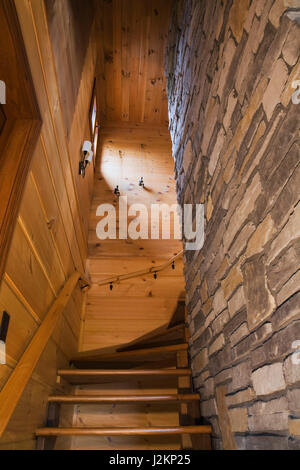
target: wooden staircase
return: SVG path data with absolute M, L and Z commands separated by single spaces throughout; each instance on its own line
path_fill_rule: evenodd
M 81 444 L 71 445 L 71 448 L 90 449 L 132 449 L 136 446 L 136 450 L 161 448 L 168 449 L 210 449 L 210 441 L 211 427 L 200 418 L 199 395 L 192 392 L 191 384 L 191 373 L 188 360 L 188 345 L 186 341 L 184 325 L 175 329 L 182 332 L 181 343 L 162 345 L 158 340 L 169 338 L 174 332 L 165 336 L 162 331 L 157 332 L 151 337 L 144 338 L 139 349 L 137 344 L 131 345 L 113 353 L 105 354 L 90 352 L 79 355 L 71 360 L 72 368 L 58 371 L 59 381 L 72 387 L 72 393 L 61 394 L 49 397 L 47 426 L 36 431 L 38 442 L 37 448 L 41 450 L 48 449 L 63 448 L 64 444 L 58 445 L 59 439 L 69 438 L 82 440 Z M 61 423 L 66 423 L 63 409 L 71 405 L 76 408 L 79 416 L 74 425 L 74 418 L 69 427 Z M 116 437 L 125 440 L 125 444 L 113 441 Z M 155 418 L 155 426 L 150 421 L 152 411 Z M 155 436 L 159 437 L 161 443 L 156 445 Z M 136 444 L 129 443 L 134 437 Z

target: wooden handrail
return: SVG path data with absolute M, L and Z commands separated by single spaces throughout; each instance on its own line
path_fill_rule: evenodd
M 119 283 L 120 281 L 134 278 L 143 276 L 149 274 L 154 274 L 162 271 L 169 267 L 169 266 L 183 255 L 183 250 L 180 252 L 165 263 L 161 265 L 157 266 L 151 266 L 150 268 L 130 273 L 121 275 L 114 276 L 109 278 L 107 278 L 97 283 L 98 286 L 101 286 L 110 284 L 115 283 Z
M 82 275 L 76 271 L 69 278 L 48 312 L 23 355 L 0 393 L 0 437 L 2 436 L 11 417 L 23 393 L 26 386 L 29 381 L 38 362 L 55 328 L 58 320 L 65 308 L 79 280 L 84 279 Z

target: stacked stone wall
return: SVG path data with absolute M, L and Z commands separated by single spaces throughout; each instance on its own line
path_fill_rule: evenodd
M 177 0 L 174 5 L 166 63 L 168 86 L 170 125 L 176 169 L 178 199 L 181 204 L 205 203 L 205 243 L 202 251 L 185 251 L 185 271 L 190 333 L 190 350 L 194 387 L 201 395 L 202 414 L 213 426 L 214 448 L 261 449 L 300 449 L 300 366 L 296 352 L 300 334 L 300 106 L 292 97 L 296 91 L 294 82 L 300 79 L 300 2 L 296 0 Z

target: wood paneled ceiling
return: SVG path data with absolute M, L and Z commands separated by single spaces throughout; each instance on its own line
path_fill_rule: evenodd
M 99 62 L 98 85 L 99 100 L 101 104 L 102 123 L 104 126 L 106 121 L 154 124 L 167 126 L 168 122 L 166 83 L 164 75 L 164 60 L 166 41 L 169 25 L 172 0 L 100 0 L 96 2 L 98 10 L 97 12 L 100 61 Z

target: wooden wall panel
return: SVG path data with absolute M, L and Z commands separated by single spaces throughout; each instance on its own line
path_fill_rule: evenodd
M 88 15 L 92 26 L 82 33 L 79 18 L 73 18 L 73 35 L 69 36 L 67 12 L 67 4 L 64 5 L 64 17 L 59 19 L 67 24 L 61 29 L 62 41 L 69 46 L 70 57 L 75 54 L 74 44 L 84 36 L 80 60 L 72 65 L 74 74 L 72 102 L 72 113 L 64 109 L 65 103 L 60 98 L 61 89 L 60 72 L 64 78 L 67 72 L 60 69 L 65 65 L 55 61 L 55 43 L 51 42 L 44 2 L 39 0 L 17 0 L 16 5 L 43 122 L 41 134 L 33 156 L 32 166 L 26 185 L 0 291 L 0 309 L 5 310 L 12 316 L 7 341 L 7 366 L 0 366 L 0 389 L 4 385 L 46 313 L 70 274 L 76 269 L 84 272 L 87 253 L 87 233 L 89 209 L 93 180 L 93 168 L 85 181 L 79 181 L 76 174 L 83 140 L 88 137 L 88 113 L 95 73 L 96 55 L 92 17 Z M 69 358 L 77 352 L 80 333 L 82 294 L 78 286 L 75 291 L 46 348 L 0 442 L 0 449 L 34 449 L 34 428 L 44 425 L 46 400 L 56 387 L 56 368 L 67 367 Z M 56 16 L 51 18 L 53 28 L 58 20 Z M 78 27 L 79 37 L 75 36 Z
M 45 0 L 45 5 L 50 38 L 52 46 L 54 61 L 57 72 L 57 79 L 63 114 L 67 132 L 67 136 L 70 136 L 71 128 L 77 101 L 83 67 L 85 59 L 94 18 L 93 5 L 93 0 L 51 0 Z

